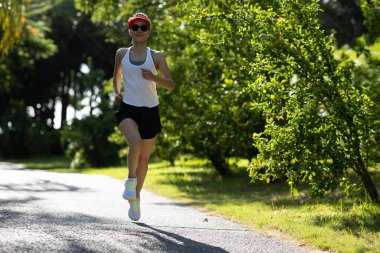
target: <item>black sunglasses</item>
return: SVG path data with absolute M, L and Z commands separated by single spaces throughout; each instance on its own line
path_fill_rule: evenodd
M 146 25 L 142 25 L 140 26 L 136 24 L 134 24 L 130 26 L 130 30 L 131 29 L 134 31 L 138 31 L 139 27 L 141 31 L 144 32 L 148 30 L 150 28 Z

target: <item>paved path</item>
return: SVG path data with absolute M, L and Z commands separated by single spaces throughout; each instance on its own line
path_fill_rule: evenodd
M 122 182 L 107 176 L 55 173 L 33 170 L 26 170 L 19 166 L 8 163 L 0 163 L 0 252 L 219 252 L 308 252 L 305 248 L 272 239 L 248 230 L 247 228 L 232 222 L 156 195 L 146 191 L 142 193 L 142 219 L 138 222 L 131 222 L 128 217 L 128 203 L 121 198 Z

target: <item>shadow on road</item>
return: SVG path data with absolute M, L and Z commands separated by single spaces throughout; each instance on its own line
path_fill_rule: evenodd
M 189 239 L 185 237 L 178 235 L 174 233 L 155 228 L 144 223 L 135 223 L 136 225 L 152 230 L 150 231 L 142 231 L 141 233 L 153 236 L 160 242 L 160 250 L 167 252 L 214 252 L 218 253 L 227 252 L 221 248 L 209 245 Z M 146 247 L 146 250 L 151 251 L 157 250 L 157 245 L 154 245 L 154 248 Z
M 54 192 L 75 191 L 87 191 L 88 189 L 60 183 L 49 180 L 37 180 L 32 183 L 13 183 L 1 184 L 0 182 L 0 190 L 17 191 L 38 192 Z

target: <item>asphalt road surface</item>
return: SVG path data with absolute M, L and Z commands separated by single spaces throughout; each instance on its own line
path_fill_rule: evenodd
M 128 203 L 120 197 L 123 190 L 123 182 L 108 176 L 56 173 L 24 169 L 20 166 L 15 164 L 0 162 L 0 252 L 183 252 L 311 252 L 306 249 L 295 244 L 266 237 L 243 226 L 217 216 L 209 214 L 188 206 L 156 195 L 145 190 L 142 194 L 142 219 L 138 222 L 132 222 L 128 217 Z

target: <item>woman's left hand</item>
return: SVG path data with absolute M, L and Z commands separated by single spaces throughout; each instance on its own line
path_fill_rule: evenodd
M 150 70 L 141 68 L 142 73 L 142 77 L 145 79 L 152 81 L 155 81 L 155 77 L 156 77 Z

